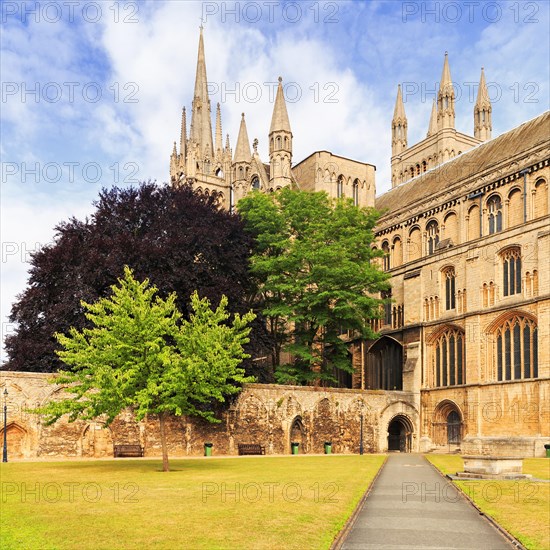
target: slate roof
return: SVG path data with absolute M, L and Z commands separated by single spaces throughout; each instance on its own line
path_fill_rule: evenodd
M 426 198 L 453 187 L 466 177 L 486 170 L 516 156 L 522 152 L 535 149 L 546 142 L 550 144 L 550 110 L 541 115 L 487 142 L 481 144 L 453 159 L 381 195 L 375 199 L 376 209 L 386 211 L 385 215 L 413 204 Z

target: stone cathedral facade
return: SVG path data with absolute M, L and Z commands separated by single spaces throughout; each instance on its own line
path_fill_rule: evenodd
M 356 372 L 349 386 L 361 390 L 404 391 L 404 413 L 393 418 L 388 426 L 388 446 L 419 450 L 466 448 L 473 452 L 515 447 L 528 454 L 540 454 L 550 435 L 550 228 L 548 182 L 550 174 L 550 117 L 548 112 L 496 138 L 492 138 L 492 107 L 482 67 L 473 114 L 473 136 L 455 129 L 455 94 L 447 52 L 444 59 L 438 94 L 433 103 L 425 139 L 411 146 L 407 141 L 408 123 L 401 90 L 399 86 L 392 121 L 391 191 L 375 197 L 374 166 L 320 151 L 293 165 L 292 152 L 293 137 L 280 78 L 269 134 L 269 163 L 264 164 L 258 155 L 255 141 L 252 152 L 243 113 L 234 155 L 227 140 L 222 148 L 221 113 L 217 106 L 215 144 L 212 139 L 203 39 L 201 32 L 189 139 L 184 109 L 179 154 L 175 144 L 169 165 L 172 183 L 186 181 L 210 193 L 219 192 L 224 207 L 231 208 L 252 189 L 268 192 L 290 184 L 306 190 L 324 190 L 332 197 L 350 196 L 358 206 L 374 206 L 384 213 L 378 224 L 377 245 L 384 251 L 383 268 L 392 274 L 391 305 L 386 306 L 383 318 L 375 324 L 381 338 L 374 342 L 361 342 L 348 335 Z
M 296 164 L 293 158 L 293 136 L 280 78 L 269 131 L 269 159 L 259 159 L 256 139 L 251 146 L 243 113 L 234 152 L 228 136 L 223 141 L 221 107 L 216 107 L 214 135 L 201 30 L 190 124 L 183 109 L 180 139 L 169 158 L 172 185 L 188 183 L 208 194 L 216 193 L 222 207 L 230 210 L 252 189 L 267 193 L 289 185 L 312 191 L 324 190 L 332 197 L 352 197 L 356 205 L 383 211 L 376 230 L 376 246 L 385 252 L 380 265 L 391 274 L 391 297 L 374 327 L 380 336 L 376 341 L 363 341 L 347 334 L 355 372 L 344 388 L 298 388 L 290 386 L 249 385 L 225 413 L 221 425 L 207 426 L 193 419 L 174 419 L 169 438 L 170 453 L 180 455 L 201 454 L 203 441 L 212 441 L 218 454 L 236 454 L 237 443 L 265 443 L 268 453 L 290 453 L 290 441 L 299 441 L 303 452 L 322 452 L 322 441 L 332 440 L 334 453 L 359 452 L 361 437 L 367 452 L 457 450 L 465 454 L 544 456 L 544 444 L 550 443 L 550 203 L 548 184 L 550 177 L 550 112 L 546 112 L 497 137 L 492 137 L 492 111 L 483 68 L 473 112 L 473 136 L 455 130 L 455 101 L 449 59 L 446 53 L 437 98 L 433 104 L 425 140 L 409 146 L 407 114 L 399 86 L 392 121 L 391 190 L 376 197 L 374 165 L 318 150 Z M 0 373 L 0 392 L 6 387 L 12 400 L 8 439 L 15 456 L 112 456 L 112 443 L 142 443 L 147 457 L 161 453 L 155 422 L 134 423 L 124 414 L 105 430 L 100 422 L 46 427 L 25 411 L 59 395 L 59 389 L 46 385 L 47 374 Z

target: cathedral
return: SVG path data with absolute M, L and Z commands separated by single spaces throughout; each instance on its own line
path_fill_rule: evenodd
M 348 343 L 355 373 L 336 388 L 249 384 L 223 414 L 222 423 L 210 426 L 196 418 L 176 417 L 170 420 L 168 444 L 172 456 L 202 455 L 204 441 L 212 442 L 216 454 L 237 455 L 239 443 L 263 444 L 267 454 L 291 454 L 291 442 L 298 442 L 302 453 L 322 453 L 324 441 L 330 441 L 334 453 L 385 452 L 460 452 L 465 455 L 544 456 L 544 445 L 550 443 L 550 212 L 548 185 L 550 177 L 550 112 L 546 112 L 497 137 L 492 137 L 492 108 L 482 68 L 473 114 L 473 137 L 455 130 L 455 99 L 449 59 L 446 53 L 437 98 L 433 105 L 425 139 L 410 146 L 407 140 L 408 122 L 399 86 L 391 126 L 391 190 L 376 196 L 375 166 L 319 150 L 293 164 L 293 138 L 280 78 L 269 131 L 269 162 L 263 162 L 257 151 L 257 140 L 250 144 L 243 113 L 234 152 L 227 137 L 223 142 L 221 110 L 217 105 L 214 140 L 203 37 L 201 29 L 190 127 L 183 109 L 179 150 L 176 142 L 169 161 L 172 185 L 187 183 L 209 195 L 216 194 L 221 206 L 230 211 L 252 189 L 267 193 L 289 185 L 308 191 L 325 191 L 330 197 L 350 197 L 358 207 L 374 207 L 381 212 L 373 245 L 383 252 L 379 265 L 390 274 L 391 287 L 380 318 L 372 322 L 378 338 L 367 342 L 350 333 L 341 335 Z M 59 386 L 51 385 L 47 373 L 0 372 L 0 391 L 9 396 L 9 420 L 6 433 L 11 458 L 113 456 L 113 444 L 140 444 L 145 456 L 159 456 L 162 449 L 154 417 L 137 422 L 127 410 L 108 426 L 100 419 L 70 423 L 64 420 L 48 427 L 30 410 L 60 397 Z
M 455 129 L 455 95 L 448 56 L 446 52 L 439 87 L 423 141 L 409 146 L 407 138 L 408 122 L 399 85 L 391 126 L 391 190 L 376 197 L 374 166 L 319 150 L 293 165 L 292 150 L 293 137 L 280 77 L 269 132 L 269 164 L 259 158 L 256 139 L 251 148 L 243 113 L 234 154 L 228 139 L 222 144 L 221 111 L 217 104 L 215 141 L 212 137 L 211 107 L 208 95 L 203 37 L 201 29 L 189 138 L 185 113 L 183 109 L 179 153 L 175 142 L 170 161 L 171 183 L 187 182 L 206 193 L 217 193 L 223 206 L 231 210 L 252 189 L 269 192 L 290 184 L 307 191 L 326 191 L 330 197 L 351 197 L 357 206 L 374 207 L 383 213 L 376 230 L 377 245 L 384 253 L 380 266 L 391 274 L 391 291 L 383 297 L 392 299 L 373 326 L 381 336 L 375 341 L 359 341 L 348 335 L 355 373 L 348 385 L 351 389 L 402 392 L 402 410 L 380 429 L 388 435 L 387 448 L 397 450 L 465 449 L 474 454 L 511 450 L 531 456 L 541 455 L 550 435 L 550 230 L 548 181 L 550 174 L 550 116 L 547 112 L 496 138 L 492 138 L 492 108 L 482 67 L 473 116 L 473 137 Z

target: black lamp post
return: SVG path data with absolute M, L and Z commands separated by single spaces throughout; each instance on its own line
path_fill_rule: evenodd
M 364 404 L 365 403 L 361 402 L 360 424 L 360 440 L 359 451 L 360 455 L 363 455 L 364 451 L 363 440 L 363 408 Z
M 6 387 L 3 393 L 4 397 L 4 426 L 3 451 L 3 455 L 2 462 L 8 462 L 7 451 L 7 400 L 8 392 Z

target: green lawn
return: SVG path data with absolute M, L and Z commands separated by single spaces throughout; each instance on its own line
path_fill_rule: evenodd
M 171 473 L 162 473 L 160 460 L 136 460 L 15 463 L 3 464 L 0 469 L 2 492 L 0 523 L 0 546 L 4 549 L 44 549 L 181 548 L 235 549 L 240 548 L 328 548 L 383 463 L 383 455 L 345 456 L 320 456 L 189 459 L 171 459 Z
M 470 480 L 454 482 L 461 490 L 469 496 L 484 513 L 490 516 L 515 537 L 527 548 L 535 550 L 547 550 L 550 546 L 550 483 L 527 481 Z M 452 455 L 426 455 L 427 459 L 445 474 L 453 474 L 463 470 L 463 463 L 460 456 Z M 550 459 L 546 458 L 524 459 L 523 472 L 540 479 L 550 479 Z

